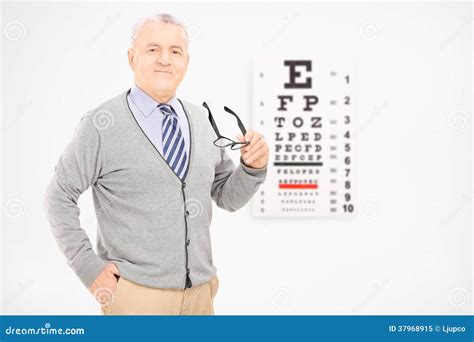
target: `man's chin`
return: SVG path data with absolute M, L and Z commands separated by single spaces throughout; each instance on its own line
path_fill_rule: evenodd
M 158 92 L 162 92 L 166 93 L 174 89 L 174 84 L 170 82 L 154 82 L 152 85 L 153 89 Z

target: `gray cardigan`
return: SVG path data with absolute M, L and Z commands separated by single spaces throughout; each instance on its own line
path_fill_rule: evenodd
M 186 101 L 182 101 L 188 120 L 191 138 L 189 163 L 184 182 L 179 179 L 141 129 L 130 110 L 126 97 L 129 89 L 85 114 L 81 119 L 72 138 L 55 166 L 55 172 L 44 197 L 44 205 L 55 238 L 69 265 L 86 287 L 90 286 L 107 262 L 114 262 L 124 278 L 145 286 L 156 288 L 184 288 L 198 285 L 208 281 L 217 271 L 212 261 L 210 230 L 212 211 L 212 200 L 221 208 L 232 212 L 244 206 L 266 178 L 267 168 L 255 169 L 245 166 L 240 158 L 237 168 L 225 148 L 216 147 L 212 143 L 216 137 L 204 110 Z M 97 255 L 84 229 L 80 227 L 78 197 L 91 186 L 97 221 Z

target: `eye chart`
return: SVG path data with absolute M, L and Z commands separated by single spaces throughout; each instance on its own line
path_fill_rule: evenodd
M 263 134 L 270 147 L 270 156 L 266 182 L 262 184 L 252 200 L 252 215 L 263 217 L 297 217 L 350 216 L 355 213 L 355 148 L 354 143 L 355 129 L 355 66 L 326 60 L 317 57 L 303 58 L 291 58 L 268 56 L 254 59 L 252 74 L 253 88 L 253 127 Z

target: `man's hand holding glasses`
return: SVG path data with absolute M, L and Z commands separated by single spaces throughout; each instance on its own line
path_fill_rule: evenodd
M 213 118 L 211 111 L 206 102 L 203 102 L 203 106 L 208 110 L 209 116 L 209 120 L 218 138 L 213 142 L 216 147 L 229 147 L 232 149 L 240 149 L 243 162 L 246 166 L 257 169 L 263 168 L 267 165 L 269 157 L 269 147 L 265 140 L 261 134 L 251 129 L 247 130 L 240 119 L 232 110 L 225 106 L 224 105 L 224 110 L 236 118 L 242 134 L 237 135 L 238 142 L 221 135 Z
M 261 135 L 261 134 L 249 128 L 244 137 L 241 133 L 236 138 L 241 142 L 250 142 L 249 144 L 240 149 L 242 159 L 245 165 L 255 169 L 263 168 L 267 165 L 269 157 L 269 149 L 268 145 L 265 140 Z

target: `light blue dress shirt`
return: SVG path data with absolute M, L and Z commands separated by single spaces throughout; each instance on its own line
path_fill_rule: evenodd
M 165 115 L 157 107 L 160 103 L 147 94 L 141 89 L 138 86 L 134 85 L 128 95 L 127 98 L 130 108 L 136 120 L 146 135 L 162 156 L 164 156 L 163 152 L 162 133 L 162 123 Z M 178 116 L 178 120 L 184 139 L 188 159 L 189 161 L 190 141 L 190 135 L 187 117 L 181 103 L 175 95 L 166 103 L 172 106 Z

